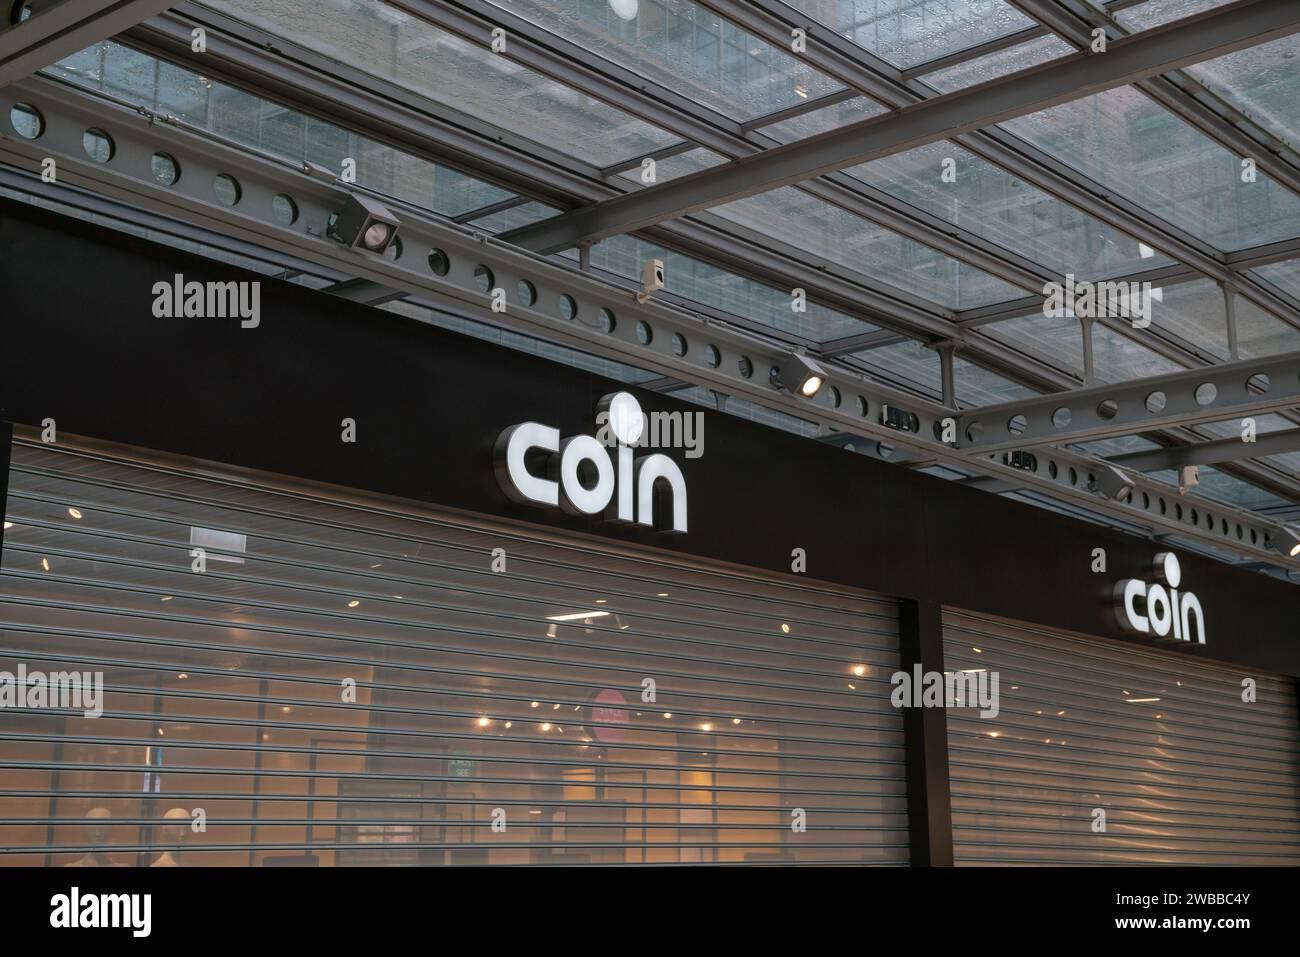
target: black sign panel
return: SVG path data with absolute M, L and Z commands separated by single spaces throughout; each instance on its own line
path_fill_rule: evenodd
M 1182 589 L 1195 592 L 1204 610 L 1208 644 L 1140 639 L 1119 630 L 1113 588 L 1122 578 L 1152 579 L 1152 561 L 1162 546 L 712 411 L 705 411 L 702 457 L 669 450 L 687 481 L 690 531 L 684 536 L 518 504 L 502 493 L 493 473 L 493 444 L 504 428 L 529 420 L 558 428 L 563 436 L 594 435 L 597 402 L 623 386 L 605 378 L 8 200 L 0 204 L 0 252 L 5 288 L 0 418 L 32 426 L 52 417 L 61 434 L 87 436 L 638 543 L 789 574 L 794 548 L 805 550 L 809 577 L 1157 647 L 1292 674 L 1300 674 L 1300 587 L 1181 551 Z M 156 284 L 175 286 L 178 274 L 187 283 L 261 282 L 258 320 L 155 316 Z M 632 388 L 645 411 L 700 412 L 700 407 Z M 343 419 L 356 422 L 356 443 L 341 442 Z M 1106 549 L 1107 572 L 1091 571 L 1096 548 Z

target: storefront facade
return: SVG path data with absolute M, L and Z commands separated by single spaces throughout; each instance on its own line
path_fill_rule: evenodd
M 0 578 L 4 626 L 0 668 L 103 672 L 103 716 L 27 708 L 0 714 L 0 848 L 5 865 L 195 865 L 835 863 L 1300 863 L 1300 733 L 1295 696 L 1300 590 L 1281 581 L 705 410 L 700 456 L 669 448 L 608 456 L 608 474 L 579 456 L 609 395 L 632 395 L 646 412 L 700 412 L 670 398 L 10 202 L 0 211 L 0 260 L 15 277 L 3 321 L 9 368 L 0 386 L 0 417 L 11 423 Z M 180 275 L 192 282 L 260 282 L 261 320 L 160 318 L 152 309 L 154 283 Z M 897 673 L 998 675 L 997 709 L 896 706 Z M 85 265 L 75 286 L 31 265 L 57 257 Z M 511 429 L 531 422 L 531 430 L 511 460 Z

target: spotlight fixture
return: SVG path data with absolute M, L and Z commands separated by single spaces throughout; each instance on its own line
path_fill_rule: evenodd
M 1278 532 L 1271 540 L 1272 547 L 1280 553 L 1291 558 L 1300 557 L 1300 533 L 1290 526 L 1284 525 L 1279 528 Z
M 1104 465 L 1095 474 L 1095 478 L 1092 484 L 1092 490 L 1109 500 L 1123 502 L 1129 499 L 1136 484 L 1130 476 L 1119 468 L 1109 465 Z
M 803 353 L 794 353 L 778 368 L 774 369 L 771 376 L 771 384 L 778 388 L 783 388 L 794 394 L 811 399 L 817 395 L 825 383 L 826 373 L 816 362 Z
M 327 224 L 327 236 L 351 248 L 381 256 L 393 242 L 400 224 L 396 217 L 381 203 L 362 195 L 350 194 L 342 210 L 331 215 Z

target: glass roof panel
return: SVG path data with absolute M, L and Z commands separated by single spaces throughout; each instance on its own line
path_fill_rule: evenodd
M 561 37 L 733 119 L 751 119 L 842 88 L 839 83 L 807 66 L 784 49 L 773 47 L 690 0 L 644 0 L 615 4 L 602 0 L 493 0 L 494 5 L 528 20 Z M 616 10 L 632 13 L 622 17 Z
M 864 275 L 876 283 L 882 283 L 950 309 L 965 309 L 1021 297 L 1021 289 L 792 187 L 785 187 L 713 208 L 714 214 Z
M 954 384 L 958 406 L 965 409 L 998 404 L 1005 402 L 1035 397 L 1038 392 L 988 369 L 970 362 L 957 355 L 953 361 Z
M 469 221 L 471 225 L 488 232 L 497 233 L 526 226 L 558 214 L 559 210 L 538 202 L 529 202 L 503 210 Z
M 1044 361 L 1081 379 L 1083 375 L 1082 334 L 1078 320 L 1070 317 L 1054 318 L 1035 313 L 1029 315 L 1000 321 L 981 326 L 980 333 Z M 1135 341 L 1099 323 L 1093 323 L 1094 375 L 1098 383 L 1110 383 L 1175 371 L 1183 367 Z
M 209 0 L 209 6 L 338 61 L 364 64 L 368 71 L 418 94 L 533 141 L 561 149 L 568 148 L 581 159 L 603 166 L 642 156 L 678 140 L 674 135 L 492 52 L 486 44 L 474 44 L 374 0 L 223 0 L 218 4 Z
M 1183 367 L 1148 348 L 1096 322 L 1093 327 L 1094 378 L 1100 383 L 1113 383 L 1178 371 Z
M 823 107 L 782 121 L 761 127 L 762 132 L 784 143 L 806 138 L 885 113 L 887 108 L 875 101 L 860 96 Z
M 653 258 L 664 260 L 666 290 L 683 298 L 817 342 L 839 337 L 870 332 L 876 328 L 868 323 L 808 301 L 804 313 L 793 313 L 790 294 L 719 269 L 703 262 L 629 236 L 617 236 L 598 243 L 591 248 L 591 266 L 639 282 L 645 260 Z
M 1211 438 L 1219 438 L 1240 437 L 1242 430 L 1242 420 L 1237 418 L 1208 423 L 1201 423 L 1194 426 L 1194 430 Z M 1296 424 L 1278 414 L 1267 413 L 1253 416 L 1257 435 L 1297 428 Z
M 1300 259 L 1292 259 L 1255 268 L 1251 272 L 1300 301 Z
M 356 160 L 359 185 L 447 216 L 455 216 L 510 198 L 510 193 L 490 184 L 366 138 L 233 87 L 110 41 L 104 41 L 65 59 L 47 69 L 50 74 L 177 118 L 247 147 L 297 163 L 308 161 L 339 171 L 345 156 Z
M 942 394 L 942 377 L 940 356 L 937 351 L 913 340 L 909 340 L 881 347 L 855 352 L 850 357 L 868 369 L 872 374 L 885 381 L 912 388 L 932 398 L 939 398 Z
M 1077 319 L 1070 317 L 1047 317 L 1040 312 L 984 325 L 977 331 L 981 334 L 1050 364 L 1081 379 L 1083 375 L 1082 333 Z
M 1205 11 L 1224 4 L 1232 0 L 1147 0 L 1138 5 L 1116 12 L 1115 17 L 1124 26 L 1133 31 L 1146 30 Z
M 1236 296 L 1235 305 L 1239 357 L 1243 359 L 1267 357 L 1300 351 L 1300 329 L 1287 323 L 1240 296 Z
M 697 148 L 660 159 L 655 161 L 655 171 L 653 183 L 644 184 L 651 185 L 668 181 L 674 178 L 718 165 L 726 161 L 726 157 L 704 148 Z M 618 174 L 629 180 L 640 183 L 643 168 L 639 165 Z
M 1107 458 L 1134 452 L 1153 450 L 1160 447 L 1157 443 L 1139 435 L 1128 435 L 1074 444 L 1070 447 L 1080 452 Z
M 1255 509 L 1284 506 L 1288 504 L 1286 500 L 1209 466 L 1202 465 L 1198 467 L 1199 482 L 1193 494 L 1216 501 L 1242 508 Z M 1174 477 L 1172 483 L 1178 480 Z
M 1059 273 L 1071 273 L 1082 279 L 1108 278 L 1168 264 L 1172 261 L 1106 224 L 1070 206 L 949 141 L 941 141 L 852 168 L 847 172 L 895 197 Z M 940 172 L 946 158 L 954 161 L 955 182 L 945 182 Z
M 937 401 L 942 399 L 942 379 L 941 358 L 936 350 L 911 340 L 852 353 L 851 357 L 879 378 L 911 388 Z M 959 409 L 968 409 L 1037 396 L 1038 392 L 956 355 L 953 362 L 954 384 Z
M 905 68 L 956 52 L 969 47 L 1034 26 L 1035 22 L 1002 0 L 788 0 L 790 5 L 895 65 Z
M 1264 461 L 1279 467 L 1296 476 L 1300 476 L 1300 452 L 1291 452 L 1267 457 Z
M 1300 146 L 1300 69 L 1300 36 L 1293 35 L 1188 67 L 1187 72 L 1269 131 L 1295 148 Z
M 1070 44 L 1054 35 L 1047 35 L 946 67 L 924 75 L 922 80 L 940 92 L 945 93 L 975 85 L 1055 59 L 1077 52 Z
M 1170 222 L 1221 249 L 1234 250 L 1300 236 L 1300 199 L 1260 172 L 1255 182 L 1242 183 L 1240 162 L 1227 151 L 1131 87 L 1123 87 L 1009 121 L 1002 126 L 1047 153 Z
M 1160 291 L 1161 299 L 1152 301 L 1151 318 L 1153 327 L 1168 331 L 1219 360 L 1226 360 L 1229 356 L 1227 332 L 1226 309 L 1222 291 L 1212 279 L 1203 279 L 1163 286 Z

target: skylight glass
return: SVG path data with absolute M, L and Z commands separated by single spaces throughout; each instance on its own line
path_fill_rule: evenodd
M 652 258 L 665 261 L 666 290 L 688 300 L 816 342 L 874 331 L 873 325 L 808 301 L 805 313 L 792 310 L 792 298 L 788 290 L 779 290 L 722 270 L 703 262 L 629 236 L 618 236 L 595 244 L 591 249 L 591 266 L 636 281 L 640 280 L 644 262 Z
M 1300 259 L 1292 259 L 1255 268 L 1252 272 L 1258 276 L 1294 298 L 1300 301 Z
M 852 168 L 847 172 L 891 195 L 1061 274 L 1072 273 L 1080 279 L 1108 278 L 1168 264 L 1172 261 L 1110 226 L 1066 204 L 951 142 L 941 141 Z M 951 178 L 945 181 L 944 164 L 950 160 Z
M 451 169 L 411 155 L 317 119 L 111 41 L 104 41 L 52 65 L 47 73 L 179 119 L 244 146 L 297 163 L 310 161 L 338 173 L 346 156 L 355 159 L 358 184 L 446 216 L 455 216 L 510 198 L 509 192 Z
M 1188 67 L 1187 72 L 1269 131 L 1295 148 L 1300 147 L 1300 37 L 1293 35 Z
M 909 340 L 854 353 L 849 357 L 865 367 L 875 376 L 887 382 L 906 387 L 910 385 L 915 389 L 932 398 L 939 398 L 942 394 L 941 358 L 936 351 L 916 341 Z
M 1055 35 L 1046 35 L 948 66 L 924 75 L 921 80 L 940 92 L 945 93 L 986 82 L 1055 59 L 1075 53 L 1075 48 Z
M 1021 289 L 793 187 L 785 187 L 713 208 L 713 214 L 858 273 L 871 280 L 951 309 L 965 309 L 1021 297 Z
M 1123 87 L 1009 121 L 1002 126 L 1048 154 L 1219 249 L 1234 250 L 1300 236 L 1300 199 L 1259 172 L 1253 182 L 1243 182 L 1240 160 L 1132 87 Z
M 1053 318 L 1035 312 L 1029 315 L 1000 321 L 981 326 L 980 333 L 1082 379 L 1083 375 L 1083 357 L 1082 334 L 1079 321 L 1071 317 Z M 1093 342 L 1094 376 L 1099 383 L 1111 383 L 1176 371 L 1184 368 L 1130 337 L 1097 322 L 1093 324 Z
M 1243 297 L 1237 295 L 1234 309 L 1237 328 L 1239 358 L 1244 359 L 1269 357 L 1300 351 L 1300 329 L 1267 312 Z
M 1034 26 L 1035 22 L 1002 0 L 788 0 L 790 5 L 893 64 L 904 68 L 928 61 Z
M 495 6 L 528 20 L 590 52 L 683 95 L 736 121 L 764 115 L 840 89 L 840 84 L 796 59 L 788 50 L 771 46 L 690 0 L 641 0 L 620 7 L 629 17 L 621 16 L 607 0 L 492 0 Z
M 1124 26 L 1133 31 L 1146 30 L 1197 14 L 1224 4 L 1232 0 L 1147 0 L 1138 5 L 1116 12 L 1115 17 Z
M 828 105 L 760 128 L 762 132 L 784 143 L 807 138 L 879 115 L 887 111 L 885 106 L 867 98 L 859 96 L 851 99 Z
M 601 102 L 585 92 L 564 85 L 491 51 L 487 35 L 482 43 L 472 43 L 375 0 L 225 0 L 207 5 L 277 35 L 291 37 L 295 42 L 319 54 L 342 62 L 364 64 L 365 70 L 427 98 L 538 143 L 571 151 L 573 155 L 603 167 L 652 152 L 678 139 L 670 133 Z

